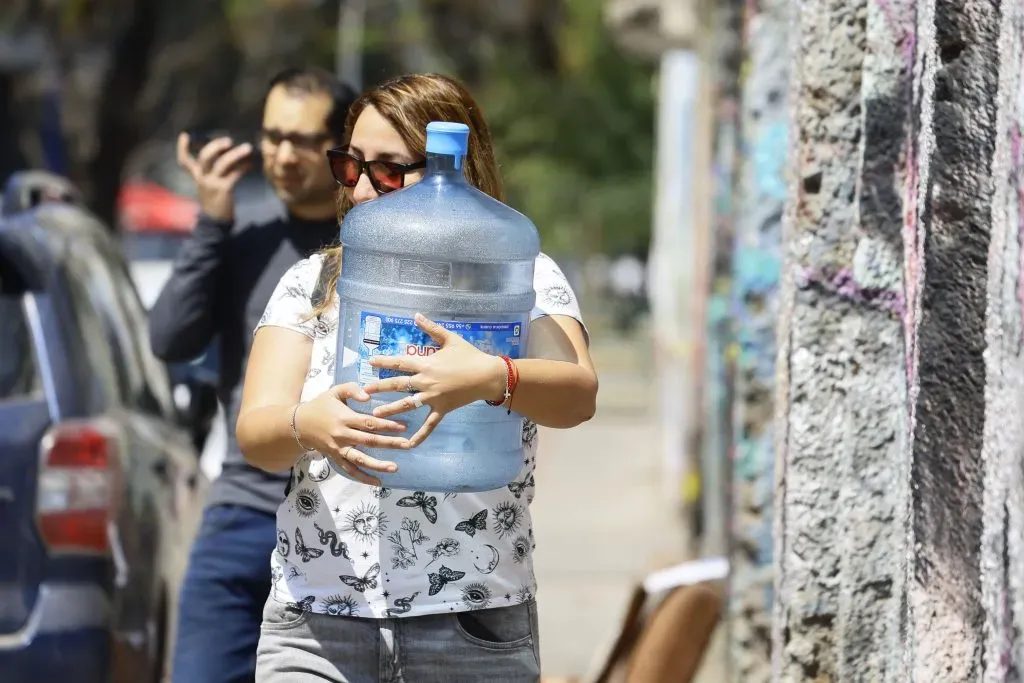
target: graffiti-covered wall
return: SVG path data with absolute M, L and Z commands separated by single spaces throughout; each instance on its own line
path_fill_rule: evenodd
M 804 0 L 791 3 L 790 146 L 778 339 L 781 346 L 776 378 L 778 464 L 776 496 L 774 655 L 776 680 L 1016 681 L 1020 667 L 1022 491 L 1022 350 L 1021 207 L 1022 43 L 1024 6 L 998 0 Z

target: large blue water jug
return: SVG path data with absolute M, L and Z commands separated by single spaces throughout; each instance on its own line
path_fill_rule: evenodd
M 535 302 L 534 265 L 540 249 L 538 231 L 527 217 L 469 185 L 464 176 L 469 132 L 467 125 L 434 121 L 427 126 L 427 168 L 421 181 L 350 209 L 341 226 L 342 267 L 337 290 L 340 300 L 337 383 L 357 382 L 363 386 L 396 373 L 369 365 L 371 355 L 430 355 L 438 346 L 413 323 L 417 312 L 454 331 L 487 353 L 521 359 L 526 353 L 530 312 Z M 422 444 L 413 449 L 362 449 L 372 457 L 397 462 L 397 473 L 375 473 L 386 487 L 439 492 L 487 491 L 505 486 L 516 477 L 523 464 L 522 416 L 480 401 L 449 413 Z M 413 436 L 430 412 L 426 406 L 395 417 L 409 425 L 403 436 Z M 349 401 L 350 408 L 365 413 L 408 394 L 376 394 L 369 403 Z

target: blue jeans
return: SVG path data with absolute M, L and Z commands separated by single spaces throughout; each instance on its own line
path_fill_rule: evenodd
M 540 680 L 539 644 L 536 606 L 534 602 L 499 608 L 414 617 L 378 619 L 325 615 L 302 611 L 271 598 L 264 611 L 258 658 L 257 681 L 263 683 L 535 683 Z
M 271 585 L 270 559 L 276 543 L 276 521 L 273 515 L 241 506 L 221 505 L 206 509 L 190 558 L 180 597 L 177 634 L 172 667 L 173 683 L 250 683 L 254 681 L 257 649 L 263 610 Z

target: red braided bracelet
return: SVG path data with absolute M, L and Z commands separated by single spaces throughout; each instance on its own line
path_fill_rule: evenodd
M 506 364 L 506 388 L 502 399 L 498 401 L 486 400 L 487 404 L 494 407 L 499 407 L 507 403 L 511 404 L 511 399 L 518 382 L 518 370 L 512 360 L 506 356 L 498 357 Z M 509 406 L 509 414 L 510 412 L 510 404 Z

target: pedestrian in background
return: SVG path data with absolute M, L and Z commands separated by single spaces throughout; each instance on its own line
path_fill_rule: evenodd
M 279 280 L 292 265 L 338 240 L 334 183 L 324 152 L 342 143 L 343 125 L 356 93 L 324 70 L 311 68 L 286 70 L 272 79 L 267 90 L 259 141 L 263 173 L 283 205 L 284 211 L 248 222 L 236 220 L 234 187 L 254 162 L 254 145 L 222 137 L 208 142 L 193 156 L 188 134 L 178 136 L 177 160 L 195 181 L 201 211 L 193 233 L 176 262 L 172 276 L 151 310 L 150 339 L 155 354 L 167 362 L 187 361 L 203 353 L 216 337 L 220 348 L 218 395 L 231 426 L 235 425 L 240 399 L 240 380 L 249 355 L 253 332 Z M 222 471 L 212 485 L 181 593 L 172 680 L 182 683 L 233 683 L 253 680 L 262 612 L 271 584 L 269 559 L 276 543 L 275 512 L 285 496 L 287 473 L 266 472 L 249 466 L 240 453 L 231 428 Z

